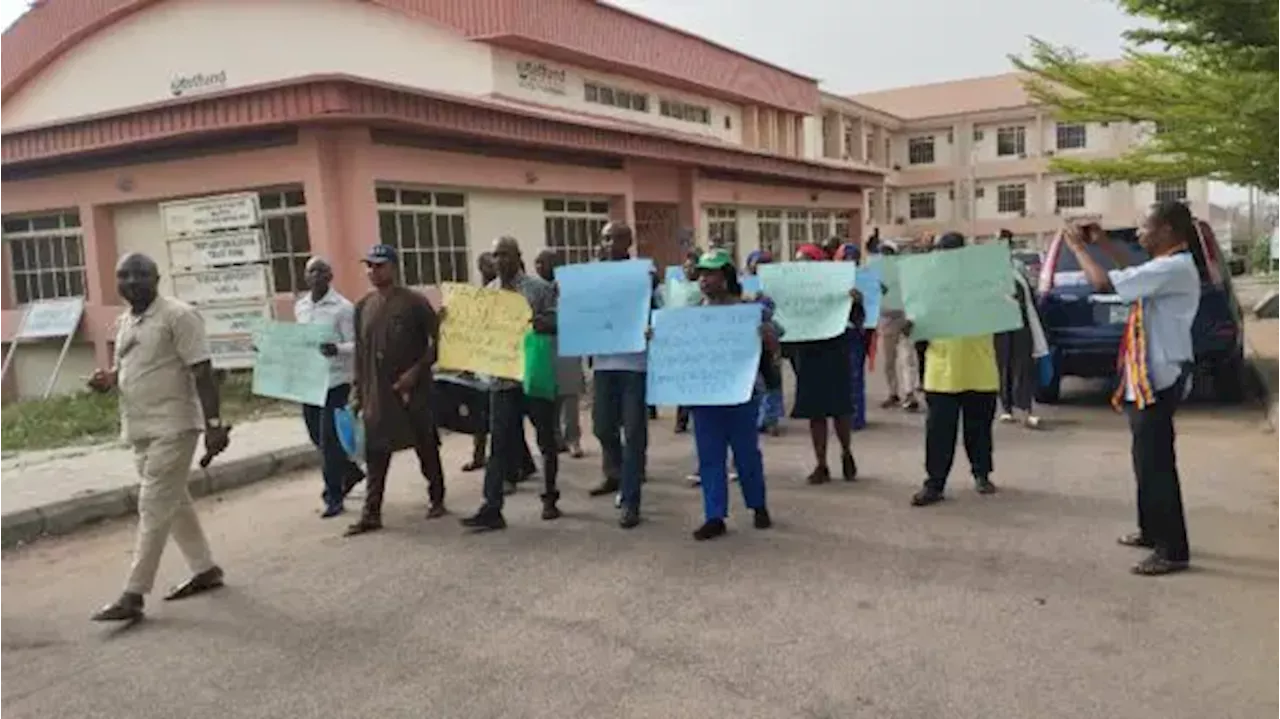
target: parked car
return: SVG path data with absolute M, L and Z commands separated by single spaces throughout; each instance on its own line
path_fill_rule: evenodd
M 1061 380 L 1064 376 L 1108 378 L 1115 383 L 1119 347 L 1129 307 L 1115 295 L 1093 292 L 1074 255 L 1059 236 L 1050 245 L 1039 279 L 1039 306 L 1051 353 L 1051 370 L 1045 373 L 1037 398 L 1044 403 L 1053 403 L 1059 400 Z M 1229 268 L 1209 225 L 1197 220 L 1199 238 L 1190 248 L 1203 284 L 1200 305 L 1192 327 L 1197 379 L 1209 376 L 1215 395 L 1222 401 L 1237 402 L 1244 398 L 1244 352 L 1242 315 L 1233 290 Z M 1134 265 L 1150 258 L 1137 241 L 1137 228 L 1106 230 L 1107 238 Z M 1090 247 L 1089 253 L 1107 269 L 1115 268 L 1112 259 L 1098 247 Z

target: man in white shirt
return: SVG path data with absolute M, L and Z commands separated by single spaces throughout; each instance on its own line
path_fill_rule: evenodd
M 310 291 L 296 301 L 294 312 L 296 322 L 300 324 L 318 324 L 332 328 L 337 341 L 321 344 L 318 351 L 330 360 L 329 388 L 324 407 L 303 404 L 302 413 L 310 438 L 322 455 L 323 497 L 325 506 L 321 517 L 331 518 L 343 513 L 343 500 L 353 486 L 364 478 L 363 472 L 348 458 L 337 436 L 334 423 L 334 410 L 346 406 L 351 388 L 355 339 L 353 304 L 331 287 L 333 273 L 327 261 L 319 257 L 312 257 L 305 266 L 304 277 Z

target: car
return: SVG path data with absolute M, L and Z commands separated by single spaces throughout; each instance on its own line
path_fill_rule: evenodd
M 1041 271 L 1043 262 L 1043 257 L 1038 251 L 1030 250 L 1014 249 L 1011 254 L 1014 260 L 1020 262 L 1025 269 L 1027 279 L 1029 283 L 1034 284 L 1036 283 Z
M 1039 277 L 1038 305 L 1050 350 L 1048 368 L 1043 374 L 1036 399 L 1050 405 L 1060 399 L 1062 377 L 1108 378 L 1113 384 L 1117 381 L 1117 357 L 1129 307 L 1116 295 L 1093 292 L 1075 257 L 1060 235 L 1052 241 Z M 1242 314 L 1233 289 L 1229 267 L 1208 224 L 1197 220 L 1198 239 L 1190 248 L 1202 282 L 1200 306 L 1192 327 L 1197 379 L 1207 376 L 1218 399 L 1229 403 L 1244 400 L 1244 344 Z M 1106 230 L 1106 240 L 1134 265 L 1150 259 L 1137 240 L 1137 227 Z M 1090 247 L 1090 254 L 1107 269 L 1114 269 L 1114 261 L 1098 247 Z

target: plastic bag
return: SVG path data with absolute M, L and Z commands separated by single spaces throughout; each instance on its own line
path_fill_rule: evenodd
M 334 426 L 340 444 L 347 457 L 357 464 L 363 464 L 365 453 L 365 429 L 363 421 L 348 407 L 334 408 Z
M 555 336 L 530 331 L 524 337 L 524 355 L 525 359 L 523 387 L 527 396 L 553 400 L 557 398 L 556 360 L 557 354 Z

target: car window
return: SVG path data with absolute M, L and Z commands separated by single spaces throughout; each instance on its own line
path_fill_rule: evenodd
M 1126 259 L 1128 266 L 1142 263 L 1150 259 L 1148 254 L 1138 243 L 1136 229 L 1107 230 L 1107 240 L 1113 248 L 1118 249 L 1120 255 Z M 1055 273 L 1076 273 L 1082 271 L 1072 251 L 1063 245 L 1059 249 L 1054 268 Z M 1209 277 L 1204 250 L 1200 242 L 1193 242 L 1190 249 L 1202 282 L 1207 281 Z M 1100 246 L 1089 246 L 1089 253 L 1105 270 L 1117 269 L 1116 264 L 1108 253 L 1104 253 Z

